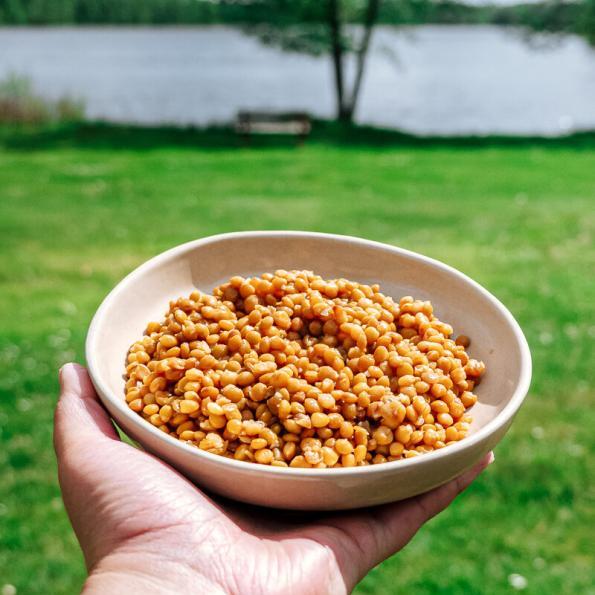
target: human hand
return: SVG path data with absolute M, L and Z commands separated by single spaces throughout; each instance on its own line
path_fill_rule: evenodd
M 211 499 L 164 462 L 119 440 L 107 413 L 100 405 L 85 368 L 69 363 L 60 371 L 61 395 L 56 409 L 54 441 L 58 460 L 59 477 L 66 508 L 84 554 L 89 574 L 83 592 L 88 594 L 219 593 L 259 594 L 264 593 L 336 594 L 349 592 L 370 569 L 403 547 L 424 523 L 446 507 L 494 459 L 491 454 L 471 470 L 453 481 L 426 494 L 404 501 L 356 512 L 318 514 L 281 512 Z

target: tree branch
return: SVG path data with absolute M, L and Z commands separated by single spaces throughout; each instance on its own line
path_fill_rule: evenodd
M 328 22 L 330 30 L 331 46 L 331 53 L 334 67 L 335 83 L 337 106 L 337 118 L 340 120 L 345 119 L 346 113 L 344 102 L 344 88 L 343 65 L 343 48 L 341 34 L 341 28 L 339 10 L 339 0 L 328 0 Z
M 360 92 L 364 69 L 372 34 L 373 28 L 378 17 L 380 2 L 382 0 L 368 0 L 367 8 L 364 23 L 364 31 L 362 41 L 356 57 L 357 62 L 356 71 L 356 76 L 350 100 L 347 109 L 350 118 L 353 116 Z

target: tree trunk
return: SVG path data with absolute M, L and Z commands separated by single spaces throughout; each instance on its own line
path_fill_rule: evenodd
M 343 49 L 339 8 L 339 0 L 329 0 L 328 5 L 328 22 L 330 30 L 331 44 L 331 52 L 333 63 L 335 79 L 335 86 L 337 110 L 337 119 L 341 121 L 345 121 L 350 119 L 345 106 L 344 80 L 343 65 Z
M 361 88 L 361 85 L 373 29 L 377 19 L 380 5 L 380 0 L 368 0 L 367 8 L 364 21 L 364 31 L 362 41 L 356 57 L 356 76 L 349 103 L 346 107 L 348 118 L 351 122 L 355 111 Z

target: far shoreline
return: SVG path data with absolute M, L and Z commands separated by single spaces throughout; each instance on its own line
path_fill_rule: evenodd
M 18 124 L 0 123 L 0 148 L 19 150 L 49 149 L 62 147 L 120 149 L 148 148 L 161 146 L 207 148 L 233 148 L 252 149 L 290 147 L 313 145 L 340 145 L 346 147 L 404 147 L 424 149 L 439 148 L 488 148 L 499 147 L 522 148 L 527 147 L 556 148 L 560 147 L 595 150 L 595 130 L 585 130 L 557 136 L 523 135 L 418 135 L 398 130 L 359 125 L 347 125 L 331 120 L 313 119 L 311 133 L 301 145 L 294 137 L 282 135 L 253 135 L 248 142 L 235 132 L 232 124 L 206 126 L 150 125 L 114 123 L 103 121 L 59 122 L 40 124 Z

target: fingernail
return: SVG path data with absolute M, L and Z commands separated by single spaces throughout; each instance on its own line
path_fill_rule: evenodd
M 492 464 L 495 460 L 495 456 L 493 452 L 490 452 L 489 454 L 488 461 L 487 465 L 488 465 Z
M 62 388 L 67 384 L 69 380 L 75 372 L 76 367 L 72 362 L 64 364 L 59 371 L 59 381 Z

